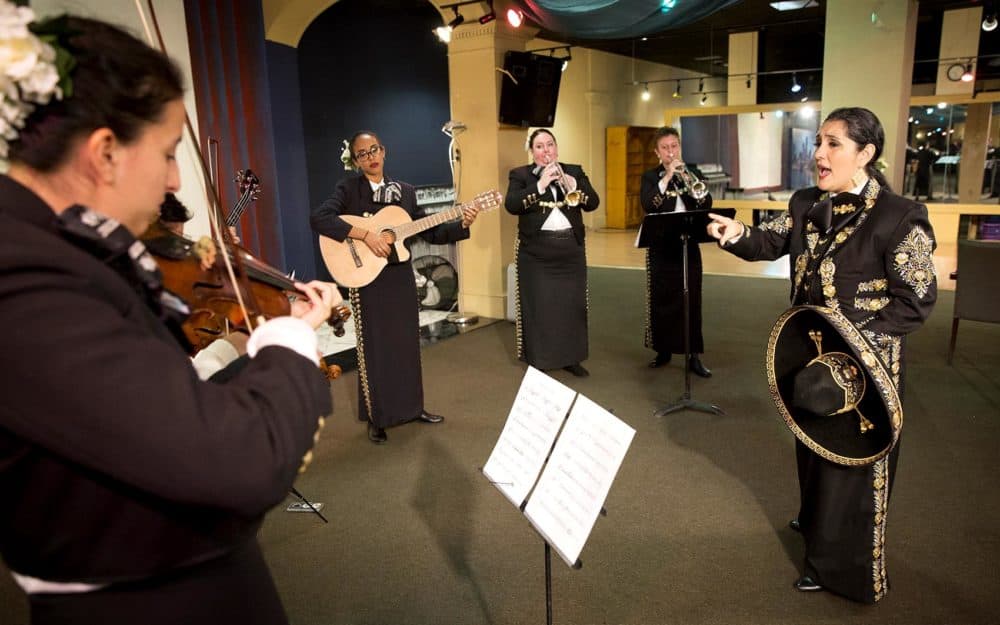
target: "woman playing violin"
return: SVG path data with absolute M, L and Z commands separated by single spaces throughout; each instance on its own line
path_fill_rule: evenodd
M 33 623 L 285 623 L 285 614 L 255 538 L 263 514 L 285 497 L 331 407 L 329 387 L 319 369 L 314 328 L 327 319 L 337 297 L 329 284 L 298 285 L 305 296 L 291 316 L 275 318 L 256 328 L 248 342 L 251 361 L 225 384 L 200 381 L 173 331 L 184 315 L 184 304 L 164 291 L 155 264 L 136 237 L 156 218 L 165 194 L 181 186 L 175 156 L 184 122 L 180 74 L 171 60 L 117 28 L 95 20 L 69 17 L 57 32 L 54 44 L 70 55 L 76 65 L 59 78 L 73 89 L 59 92 L 43 81 L 15 82 L 8 96 L 29 113 L 0 146 L 11 167 L 0 179 L 0 311 L 4 348 L 0 351 L 3 403 L 0 419 L 0 556 L 27 595 Z M 45 53 L 38 60 L 38 71 L 55 71 Z M 34 46 L 46 46 L 25 28 L 23 38 Z M 16 15 L 29 22 L 32 12 L 23 8 Z

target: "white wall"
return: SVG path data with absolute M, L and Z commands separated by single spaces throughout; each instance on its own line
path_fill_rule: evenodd
M 32 0 L 31 7 L 39 17 L 68 13 L 101 20 L 121 26 L 142 40 L 148 42 L 135 0 Z M 185 105 L 196 134 L 198 130 L 196 103 L 192 83 L 192 75 L 183 0 L 154 0 L 157 20 L 169 55 L 181 69 L 185 82 Z M 183 143 L 178 152 L 178 158 L 181 171 L 182 188 L 178 195 L 181 200 L 196 216 L 187 225 L 185 234 L 197 236 L 208 232 L 207 204 L 200 166 L 197 162 L 193 144 L 185 131 Z M 140 0 L 140 4 L 152 29 L 146 0 Z
M 781 154 L 783 121 L 770 111 L 762 118 L 757 112 L 737 115 L 739 146 L 739 186 L 748 189 L 754 189 L 773 186 L 781 186 Z

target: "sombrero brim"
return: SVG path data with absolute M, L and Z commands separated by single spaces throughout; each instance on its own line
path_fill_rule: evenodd
M 897 390 L 885 366 L 859 330 L 843 315 L 829 308 L 814 306 L 798 306 L 787 310 L 774 324 L 767 347 L 767 370 L 769 390 L 781 416 L 796 437 L 815 453 L 834 463 L 850 466 L 869 465 L 886 456 L 899 439 L 903 416 Z M 842 352 L 852 355 L 860 364 L 866 379 L 866 391 L 858 405 L 858 411 L 876 427 L 867 432 L 860 432 L 858 412 L 853 411 L 831 416 L 818 416 L 794 409 L 791 404 L 794 376 L 816 355 L 816 348 L 808 334 L 812 329 L 823 332 L 823 352 Z

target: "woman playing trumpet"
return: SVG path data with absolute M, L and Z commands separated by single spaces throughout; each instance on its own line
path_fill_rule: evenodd
M 658 368 L 668 363 L 674 353 L 685 354 L 684 331 L 682 244 L 679 238 L 647 248 L 647 322 L 644 345 L 656 351 L 656 355 L 648 366 Z M 685 165 L 681 158 L 681 148 L 678 131 L 671 127 L 662 127 L 655 134 L 654 151 L 662 164 L 642 175 L 640 197 L 643 210 L 647 213 L 672 212 L 711 208 L 712 200 L 701 182 L 694 182 L 701 175 L 692 165 Z M 704 366 L 699 356 L 704 350 L 701 315 L 702 263 L 698 244 L 690 240 L 688 244 L 689 274 L 691 371 L 702 377 L 711 377 L 711 371 Z
M 516 250 L 517 284 L 517 334 L 518 358 L 541 370 L 563 368 L 579 378 L 589 373 L 580 364 L 588 356 L 587 319 L 587 286 L 582 211 L 594 211 L 600 202 L 581 166 L 559 163 L 557 141 L 548 129 L 537 129 L 530 135 L 528 143 L 534 164 L 511 169 L 505 203 L 508 212 L 519 216 L 519 231 Z

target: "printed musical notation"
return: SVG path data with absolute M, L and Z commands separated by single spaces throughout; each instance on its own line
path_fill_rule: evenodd
M 576 562 L 600 512 L 615 477 L 635 434 L 635 430 L 581 394 L 576 400 L 565 426 L 525 509 L 525 516 L 571 567 Z
M 483 468 L 484 475 L 516 506 L 520 507 L 535 483 L 576 394 L 573 390 L 534 368 L 529 367 L 523 379 L 504 428 L 491 455 Z
M 497 444 L 482 472 L 515 506 L 520 507 L 531 493 L 523 512 L 533 526 L 571 567 L 575 564 L 602 508 L 611 486 L 635 434 L 635 430 L 584 396 L 580 395 L 536 369 L 529 366 Z

